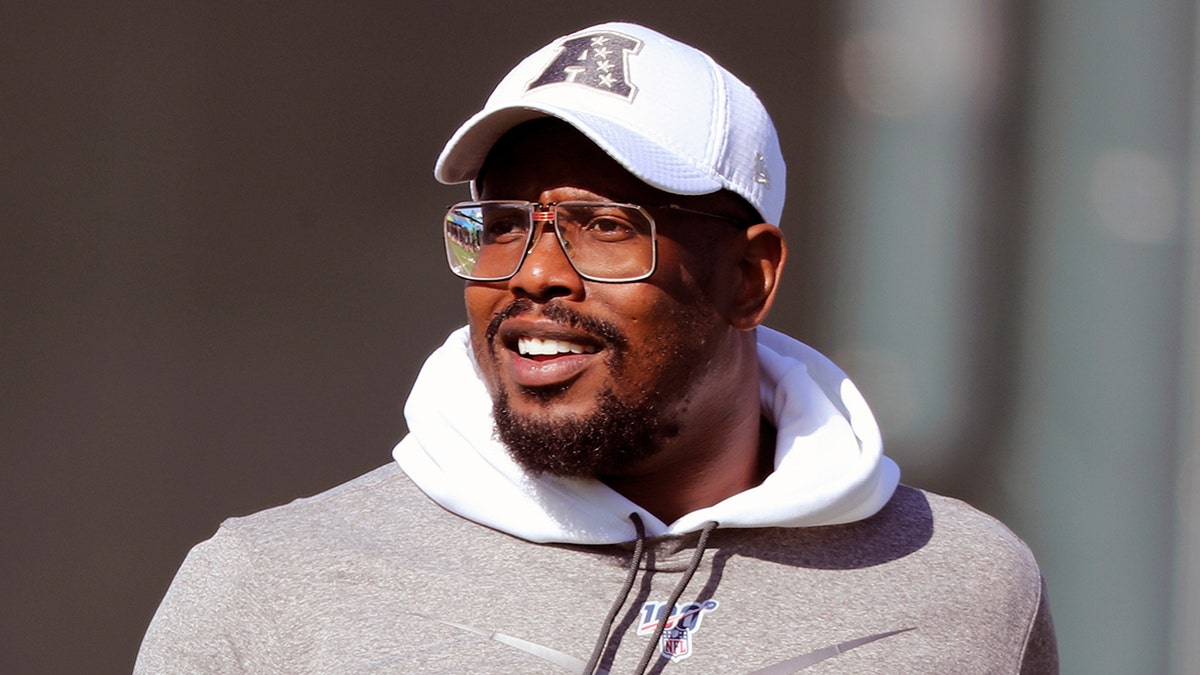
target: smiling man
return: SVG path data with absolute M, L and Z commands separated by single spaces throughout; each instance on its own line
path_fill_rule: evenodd
M 839 368 L 806 346 L 761 325 L 774 301 L 787 250 L 780 227 L 786 177 L 774 126 L 753 92 L 702 52 L 635 24 L 613 23 L 589 28 L 554 41 L 522 62 L 502 80 L 482 111 L 459 128 L 442 153 L 434 174 L 445 183 L 471 182 L 473 199 L 450 207 L 442 224 L 449 266 L 465 283 L 466 324 L 427 359 L 405 408 L 410 434 L 394 449 L 395 462 L 329 492 L 246 518 L 232 519 L 189 555 L 147 632 L 137 669 L 143 672 L 561 672 L 830 673 L 1057 672 L 1054 635 L 1040 574 L 1029 550 L 1001 524 L 961 503 L 901 485 L 866 403 Z
M 768 434 L 761 436 L 756 347 L 752 330 L 769 308 L 785 252 L 778 228 L 764 224 L 745 200 L 727 192 L 698 196 L 670 195 L 635 178 L 578 131 L 553 117 L 523 123 L 504 135 L 491 150 L 477 180 L 485 204 L 522 198 L 524 205 L 458 206 L 451 213 L 478 212 L 484 235 L 475 269 L 455 268 L 470 280 L 465 293 L 473 353 L 491 397 L 498 435 L 510 454 L 533 473 L 598 479 L 668 523 L 701 506 L 709 506 L 761 482 L 774 452 Z M 503 269 L 480 272 L 502 245 Z M 513 241 L 504 245 L 491 239 L 497 226 Z

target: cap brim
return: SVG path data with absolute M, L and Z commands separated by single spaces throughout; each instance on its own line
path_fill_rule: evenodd
M 434 173 L 437 180 L 448 185 L 475 180 L 493 145 L 508 131 L 522 122 L 541 117 L 554 117 L 562 120 L 581 132 L 632 174 L 651 186 L 674 194 L 695 195 L 715 192 L 725 187 L 713 176 L 697 168 L 698 163 L 681 156 L 648 137 L 601 117 L 563 110 L 553 106 L 534 106 L 525 105 L 503 107 L 481 111 L 462 125 L 447 143 L 437 161 Z

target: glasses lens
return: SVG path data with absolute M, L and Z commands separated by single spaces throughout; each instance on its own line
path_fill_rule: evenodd
M 647 277 L 653 272 L 655 261 L 654 230 L 653 220 L 639 207 L 631 205 L 588 202 L 565 202 L 558 205 L 557 234 L 577 272 L 591 279 L 601 281 L 630 281 Z
M 486 202 L 482 203 L 461 203 L 450 208 L 445 216 L 444 231 L 448 261 L 455 274 L 472 280 L 500 280 L 512 276 L 520 266 L 531 232 L 531 205 L 521 202 Z
M 584 277 L 596 281 L 631 281 L 645 278 L 653 272 L 655 264 L 654 223 L 647 213 L 638 206 L 595 202 L 565 202 L 556 205 L 556 236 L 575 270 Z M 526 202 L 489 201 L 460 203 L 449 209 L 443 222 L 448 263 L 457 276 L 478 281 L 496 281 L 510 278 L 520 268 L 534 232 L 534 212 L 541 207 Z

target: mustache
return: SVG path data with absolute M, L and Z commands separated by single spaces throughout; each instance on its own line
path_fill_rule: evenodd
M 554 321 L 586 332 L 598 338 L 608 346 L 617 350 L 624 349 L 628 344 L 628 340 L 624 333 L 611 322 L 585 315 L 559 302 L 551 301 L 541 306 L 540 315 Z M 493 344 L 502 323 L 509 319 L 535 312 L 537 305 L 527 298 L 519 298 L 502 309 L 490 320 L 486 330 L 486 338 L 489 345 Z

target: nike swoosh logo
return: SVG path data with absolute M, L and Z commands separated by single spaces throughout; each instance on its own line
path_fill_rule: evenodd
M 478 635 L 491 640 L 499 642 L 549 662 L 577 675 L 584 675 L 585 661 L 548 647 L 543 646 L 521 638 L 464 624 L 441 619 L 416 612 L 409 612 L 409 614 Z M 816 650 L 794 658 L 752 672 L 747 675 L 789 675 L 826 660 L 866 644 L 917 629 L 914 627 L 902 629 L 859 638 Z M 607 670 L 601 669 L 596 671 L 596 675 L 610 675 Z
M 872 635 L 848 641 L 824 648 L 754 671 L 748 675 L 789 675 L 826 660 L 866 644 L 902 633 L 915 630 L 915 626 L 903 629 Z
M 584 660 L 579 659 L 554 649 L 547 647 L 519 638 L 502 633 L 491 631 L 414 612 L 410 614 L 475 634 L 496 641 L 532 655 L 561 667 L 568 672 L 583 675 L 587 664 Z M 608 675 L 608 671 L 602 669 L 597 671 L 597 675 Z

